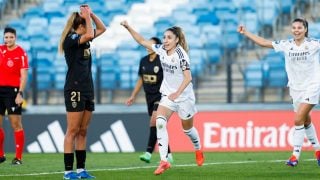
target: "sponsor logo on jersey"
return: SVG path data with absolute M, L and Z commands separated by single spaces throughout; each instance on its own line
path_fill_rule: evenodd
M 158 73 L 160 68 L 158 67 L 160 66 L 155 66 L 154 68 L 154 72 L 157 73 Z M 144 68 L 144 67 L 143 66 L 143 68 Z

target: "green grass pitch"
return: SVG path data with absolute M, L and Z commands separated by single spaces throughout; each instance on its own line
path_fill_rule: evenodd
M 291 152 L 205 152 L 206 161 L 202 167 L 196 167 L 194 153 L 173 153 L 174 161 L 172 167 L 163 174 L 158 176 L 153 175 L 153 171 L 156 169 L 159 159 L 158 153 L 154 153 L 150 164 L 140 161 L 138 157 L 142 153 L 88 153 L 86 167 L 97 179 L 134 180 L 164 179 L 181 180 L 188 180 L 197 179 L 201 180 L 222 179 L 298 179 L 319 179 L 320 175 L 320 168 L 315 160 L 313 152 L 303 152 L 297 167 L 290 167 L 285 165 L 286 159 L 290 156 Z M 28 154 L 24 154 L 23 165 L 15 166 L 11 165 L 9 161 L 13 158 L 13 154 L 7 154 L 7 161 L 0 165 L 0 179 L 9 180 L 35 180 L 40 179 L 51 180 L 62 179 L 64 166 L 63 165 L 63 154 Z

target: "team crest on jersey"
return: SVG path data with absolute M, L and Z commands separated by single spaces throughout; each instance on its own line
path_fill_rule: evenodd
M 154 72 L 157 73 L 159 72 L 159 66 L 155 66 L 154 68 Z
M 305 50 L 308 50 L 309 49 L 308 46 L 305 46 Z
M 279 44 L 280 42 L 278 39 L 276 42 L 275 40 L 275 44 Z
M 78 34 L 72 34 L 71 37 L 73 40 L 77 38 L 78 36 Z
M 155 46 L 156 48 L 160 48 L 161 44 L 156 44 Z
M 7 63 L 8 68 L 9 67 L 13 67 L 14 66 L 14 62 L 10 59 Z
M 75 108 L 77 107 L 77 102 L 72 102 L 72 107 Z

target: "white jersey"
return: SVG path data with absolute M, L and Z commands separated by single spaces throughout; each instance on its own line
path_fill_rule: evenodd
M 319 62 L 320 44 L 319 40 L 309 38 L 305 38 L 304 42 L 299 46 L 297 46 L 293 39 L 277 41 L 272 42 L 273 48 L 274 46 L 275 51 L 283 51 L 285 55 L 285 66 L 288 77 L 288 86 L 295 90 L 305 90 L 309 89 L 318 90 L 320 89 L 320 64 Z
M 163 70 L 163 80 L 160 88 L 160 92 L 164 95 L 169 95 L 176 92 L 182 83 L 184 78 L 183 75 L 183 71 L 185 70 L 189 70 L 190 68 L 190 63 L 188 55 L 180 45 L 177 46 L 174 53 L 173 54 L 169 56 L 166 51 L 163 47 L 163 45 L 157 44 L 153 44 L 152 47 L 153 51 L 155 52 L 159 55 L 161 63 Z M 188 86 L 187 86 L 179 97 L 175 100 L 176 102 L 186 100 L 184 99 L 191 98 L 195 99 L 194 98 L 193 86 L 191 82 L 190 82 Z

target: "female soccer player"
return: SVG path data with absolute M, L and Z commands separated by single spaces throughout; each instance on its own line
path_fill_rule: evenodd
M 319 102 L 320 84 L 320 66 L 319 62 L 320 42 L 319 40 L 308 38 L 308 21 L 298 18 L 293 20 L 291 29 L 293 37 L 292 39 L 277 41 L 270 41 L 246 31 L 245 26 L 239 26 L 238 31 L 239 33 L 244 35 L 257 44 L 263 47 L 273 48 L 277 51 L 282 51 L 285 55 L 286 70 L 288 77 L 288 85 L 293 102 L 293 106 L 295 114 L 294 125 L 295 123 L 295 129 L 293 135 L 293 153 L 286 163 L 289 166 L 297 166 L 300 155 L 305 133 L 306 133 L 307 137 L 315 150 L 315 155 L 320 167 L 320 148 L 315 129 L 311 121 L 310 113 L 312 109 Z
M 197 111 L 195 107 L 195 98 L 191 81 L 192 80 L 189 62 L 189 58 L 187 54 L 188 49 L 184 34 L 180 27 L 172 27 L 167 29 L 164 33 L 163 44 L 154 44 L 151 42 L 146 40 L 139 34 L 125 21 L 121 22 L 121 23 L 129 32 L 137 42 L 145 47 L 154 51 L 159 55 L 163 70 L 164 77 L 160 89 L 162 95 L 157 112 L 157 116 L 156 120 L 158 144 L 161 161 L 158 167 L 154 172 L 155 176 L 161 174 L 171 166 L 167 159 L 168 151 L 168 144 L 167 121 L 175 111 L 176 111 L 181 119 L 182 125 L 184 132 L 191 140 L 194 146 L 196 154 L 196 161 L 199 167 L 204 163 L 204 157 L 201 148 L 200 138 L 197 130 L 193 125 L 193 117 Z
M 23 49 L 18 45 L 16 43 L 16 29 L 7 26 L 4 30 L 4 45 L 0 45 L 0 56 L 2 56 L 2 61 L 0 61 L 0 163 L 4 162 L 6 159 L 4 152 L 4 142 L 5 134 L 2 126 L 5 113 L 7 111 L 10 122 L 14 132 L 16 151 L 15 157 L 12 161 L 12 165 L 18 165 L 22 164 L 22 155 L 24 146 L 25 138 L 24 132 L 22 124 L 22 118 L 21 114 L 22 108 L 21 106 L 23 101 L 23 92 L 25 88 L 27 80 L 28 60 L 27 55 Z
M 161 83 L 163 79 L 163 72 L 160 61 L 159 56 L 155 52 L 150 49 L 147 49 L 148 55 L 144 57 L 140 60 L 139 71 L 139 77 L 130 98 L 127 99 L 126 103 L 128 106 L 132 105 L 136 98 L 136 96 L 139 92 L 142 86 L 143 86 L 145 94 L 148 109 L 148 113 L 150 117 L 150 128 L 148 144 L 147 148 L 145 153 L 140 156 L 140 160 L 144 161 L 149 163 L 151 159 L 157 139 L 156 128 L 156 112 L 158 108 L 159 102 L 161 98 L 161 94 L 159 90 Z M 153 44 L 161 44 L 161 40 L 156 37 L 152 37 L 149 41 Z M 173 158 L 168 145 L 168 159 L 172 164 Z
M 64 160 L 65 168 L 64 179 L 95 178 L 85 170 L 86 150 L 86 143 L 87 129 L 89 125 L 94 107 L 94 89 L 91 68 L 92 60 L 89 41 L 105 32 L 106 28 L 102 21 L 92 12 L 88 5 L 82 5 L 80 8 L 80 13 L 76 12 L 72 13 L 68 20 L 61 37 L 59 48 L 60 52 L 64 53 L 68 68 L 64 89 L 64 93 L 67 116 L 67 129 L 64 141 Z M 77 173 L 73 172 L 74 154 L 74 149 L 75 147 L 75 152 L 77 164 Z M 93 30 L 92 19 L 96 26 L 96 30 Z

